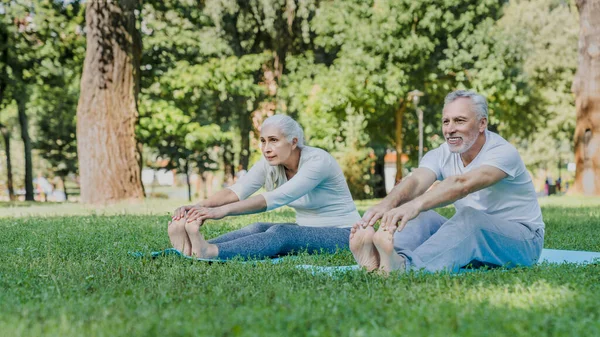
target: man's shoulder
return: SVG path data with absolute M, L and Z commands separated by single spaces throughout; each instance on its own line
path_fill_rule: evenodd
M 514 145 L 509 142 L 499 134 L 487 130 L 487 135 L 489 138 L 489 145 L 486 150 L 488 152 L 496 152 L 500 154 L 509 155 L 515 155 L 519 156 L 518 151 Z

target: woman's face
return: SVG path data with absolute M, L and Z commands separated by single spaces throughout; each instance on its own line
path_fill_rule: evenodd
M 261 127 L 261 134 L 260 138 L 261 144 L 261 150 L 269 165 L 273 166 L 283 164 L 288 160 L 292 152 L 296 147 L 297 140 L 294 138 L 291 144 L 278 128 L 269 125 Z

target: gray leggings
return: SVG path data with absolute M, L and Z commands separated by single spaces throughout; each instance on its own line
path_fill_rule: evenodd
M 217 245 L 220 259 L 230 259 L 237 256 L 244 258 L 256 258 L 275 257 L 305 250 L 310 254 L 322 252 L 333 253 L 338 249 L 348 249 L 350 228 L 314 227 L 299 226 L 293 223 L 262 223 L 258 222 L 235 231 L 229 232 L 208 242 Z

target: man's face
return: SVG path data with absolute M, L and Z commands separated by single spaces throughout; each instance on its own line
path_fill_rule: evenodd
M 470 98 L 460 98 L 446 105 L 443 111 L 442 121 L 443 125 L 442 130 L 447 143 L 451 152 L 462 154 L 469 150 L 473 145 L 477 139 L 479 133 L 484 131 L 487 123 L 485 118 L 478 120 L 477 116 L 473 110 L 472 106 L 472 102 Z

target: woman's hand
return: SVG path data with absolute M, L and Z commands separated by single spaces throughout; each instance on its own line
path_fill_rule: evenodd
M 211 208 L 207 207 L 193 207 L 188 211 L 187 216 L 187 222 L 191 222 L 197 220 L 199 220 L 203 222 L 208 219 L 217 220 L 222 218 L 228 215 L 224 207 L 215 207 Z
M 187 205 L 177 208 L 174 212 L 172 218 L 173 221 L 176 221 L 181 219 L 185 216 L 188 211 L 194 207 L 194 205 Z

